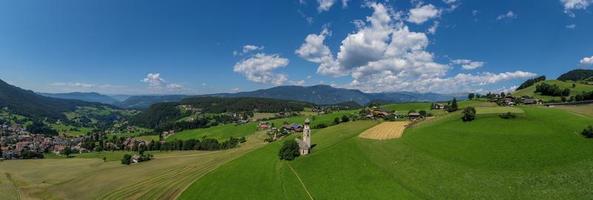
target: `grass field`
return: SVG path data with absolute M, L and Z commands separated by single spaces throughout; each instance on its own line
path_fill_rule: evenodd
M 493 114 L 510 113 L 524 113 L 523 109 L 516 107 L 476 107 L 476 113 L 479 114 Z
M 383 109 L 396 111 L 400 113 L 407 113 L 411 110 L 415 110 L 417 111 L 424 110 L 436 116 L 442 116 L 447 114 L 447 112 L 443 110 L 430 110 L 432 103 L 424 102 L 416 102 L 412 103 L 404 103 L 390 104 L 382 106 Z M 478 100 L 466 100 L 464 101 L 459 101 L 458 104 L 460 109 L 471 106 L 476 107 L 493 107 L 497 105 L 494 103 Z
M 581 94 L 583 92 L 588 92 L 593 91 L 593 85 L 589 85 L 577 83 L 575 83 L 576 87 L 572 89 L 572 86 L 573 82 L 567 82 L 555 80 L 546 80 L 545 83 L 550 84 L 554 84 L 558 85 L 561 89 L 567 88 L 571 90 L 571 94 L 569 95 L 573 96 L 577 94 Z M 537 84 L 527 88 L 517 91 L 513 93 L 513 96 L 519 97 L 524 96 L 530 96 L 547 101 L 555 100 L 556 101 L 560 101 L 562 97 L 557 97 L 545 96 L 538 94 L 535 93 L 536 87 Z
M 157 153 L 154 160 L 139 164 L 128 166 L 123 165 L 119 162 L 121 151 L 107 156 L 109 160 L 117 160 L 112 162 L 103 162 L 101 154 L 83 154 L 85 158 L 30 160 L 20 160 L 0 162 L 0 199 L 134 199 L 173 199 L 195 180 L 199 178 L 221 165 L 264 145 L 263 140 L 264 135 L 251 135 L 246 142 L 238 148 L 225 151 L 205 152 L 192 151 L 182 152 L 169 152 Z
M 593 123 L 593 119 L 570 113 L 563 110 L 538 107 L 520 107 L 525 113 L 514 119 L 502 119 L 495 114 L 479 114 L 475 122 L 461 122 L 459 112 L 428 121 L 406 130 L 404 136 L 397 140 L 378 141 L 357 138 L 358 134 L 373 126 L 374 122 L 362 121 L 344 124 L 313 132 L 313 143 L 317 145 L 311 154 L 291 162 L 279 161 L 276 155 L 281 143 L 275 143 L 250 153 L 223 166 L 196 182 L 182 194 L 181 199 L 310 199 L 309 194 L 315 199 L 593 199 L 593 184 L 590 180 L 593 176 L 593 142 L 578 135 L 584 127 Z
M 255 122 L 239 125 L 230 124 L 217 126 L 203 129 L 198 129 L 186 130 L 178 133 L 167 138 L 167 141 L 194 139 L 199 139 L 204 137 L 225 140 L 231 137 L 243 137 L 254 133 L 257 129 L 257 123 Z M 300 116 L 270 120 L 276 127 L 282 126 L 286 122 L 290 124 L 295 123 L 302 124 L 306 118 L 311 118 L 311 127 L 315 127 L 320 124 L 325 124 L 328 126 L 332 125 L 336 117 L 341 117 L 346 114 L 357 114 L 357 111 L 340 111 L 322 115 Z
M 240 125 L 231 124 L 223 125 L 202 129 L 198 129 L 186 130 L 175 134 L 171 136 L 166 139 L 168 141 L 179 140 L 196 139 L 200 139 L 204 137 L 217 139 L 221 140 L 225 140 L 231 137 L 245 137 L 255 132 L 257 128 L 257 123 L 248 123 Z
M 555 106 L 555 108 L 566 110 L 576 113 L 584 115 L 591 117 L 593 117 L 593 104 L 588 104 L 586 105 L 573 105 L 559 106 Z

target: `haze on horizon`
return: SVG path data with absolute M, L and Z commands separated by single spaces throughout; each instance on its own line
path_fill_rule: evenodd
M 116 1 L 65 0 L 61 1 L 0 1 L 0 79 L 17 86 L 39 92 L 97 92 L 107 94 L 204 94 L 246 91 L 284 85 L 311 85 L 326 84 L 336 87 L 357 89 L 367 92 L 387 92 L 402 91 L 448 93 L 502 91 L 512 90 L 524 80 L 539 75 L 555 78 L 562 73 L 575 68 L 590 68 L 593 64 L 593 15 L 590 0 L 574 0 L 520 1 L 504 0 L 494 2 L 459 0 L 406 1 L 304 0 L 275 1 L 271 0 L 198 2 L 192 1 Z

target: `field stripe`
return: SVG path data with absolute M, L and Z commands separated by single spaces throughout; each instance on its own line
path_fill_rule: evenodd
M 293 168 L 290 164 L 287 163 L 287 164 L 291 170 L 297 178 L 301 184 L 303 188 L 306 192 L 311 200 L 315 200 L 314 199 L 307 188 L 302 180 L 298 174 Z

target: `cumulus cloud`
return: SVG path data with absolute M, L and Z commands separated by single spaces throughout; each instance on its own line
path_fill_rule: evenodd
M 593 65 L 593 56 L 589 57 L 584 57 L 584 58 L 580 60 L 580 64 L 583 65 Z
M 569 16 L 574 17 L 574 15 L 573 10 L 583 10 L 590 6 L 593 2 L 593 0 L 560 0 L 564 8 L 564 12 L 569 15 Z
M 356 30 L 343 39 L 336 57 L 324 43 L 329 31 L 324 30 L 319 34 L 308 35 L 303 45 L 296 52 L 301 58 L 318 64 L 318 74 L 337 76 L 351 76 L 352 81 L 344 86 L 370 92 L 401 91 L 434 92 L 456 92 L 474 90 L 484 85 L 492 84 L 514 79 L 528 78 L 536 75 L 534 73 L 520 71 L 500 73 L 486 73 L 472 74 L 462 73 L 447 78 L 447 74 L 451 68 L 448 64 L 443 64 L 436 62 L 433 53 L 426 50 L 430 42 L 426 33 L 411 31 L 399 15 L 380 3 L 369 3 L 368 7 L 375 12 L 364 21 L 356 21 Z M 465 64 L 471 68 L 483 64 L 470 62 Z
M 442 11 L 437 8 L 433 5 L 432 4 L 429 4 L 425 5 L 419 5 L 416 7 L 410 10 L 409 13 L 407 21 L 413 23 L 417 24 L 421 24 L 429 20 L 434 18 L 439 17 Z
M 484 62 L 478 61 L 474 61 L 467 59 L 455 59 L 457 60 L 452 60 L 452 64 L 459 65 L 464 69 L 467 70 L 471 70 L 476 69 L 481 67 L 486 63 Z
M 576 28 L 576 24 L 569 24 L 571 25 L 566 25 L 566 28 L 571 29 L 575 29 Z
M 242 52 L 244 53 L 248 53 L 254 51 L 263 50 L 264 48 L 263 46 L 249 45 L 245 45 L 244 47 L 243 45 Z
M 496 18 L 496 19 L 500 21 L 501 20 L 510 20 L 518 18 L 518 15 L 516 14 L 512 11 L 508 11 L 507 13 L 500 15 Z
M 319 4 L 318 8 L 318 12 L 322 12 L 330 10 L 332 6 L 336 4 L 337 0 L 317 0 L 318 4 Z M 343 7 L 347 7 L 348 5 L 349 0 L 342 0 L 341 2 Z
M 167 81 L 166 80 L 162 78 L 160 73 L 148 73 L 145 78 L 140 81 L 146 83 L 147 83 L 150 89 L 155 90 L 162 90 L 166 89 L 173 90 L 181 90 L 185 88 L 182 85 L 174 83 L 167 83 Z
M 279 85 L 284 84 L 288 80 L 288 76 L 284 74 L 278 74 L 273 71 L 279 68 L 285 67 L 289 64 L 289 60 L 278 55 L 277 54 L 269 55 L 263 53 L 259 53 L 242 60 L 235 64 L 234 68 L 234 72 L 240 73 L 245 76 L 248 80 L 259 83 Z

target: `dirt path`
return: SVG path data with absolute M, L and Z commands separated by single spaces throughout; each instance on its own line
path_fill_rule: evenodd
M 297 178 L 301 184 L 303 188 L 306 192 L 311 200 L 315 200 L 314 199 L 307 188 L 298 174 L 293 168 L 290 164 L 287 164 L 291 170 Z
M 403 133 L 406 128 L 410 123 L 409 121 L 400 121 L 396 122 L 384 122 L 378 125 L 367 130 L 361 134 L 360 133 L 359 137 L 367 139 L 382 140 L 386 140 L 400 138 L 403 134 Z

